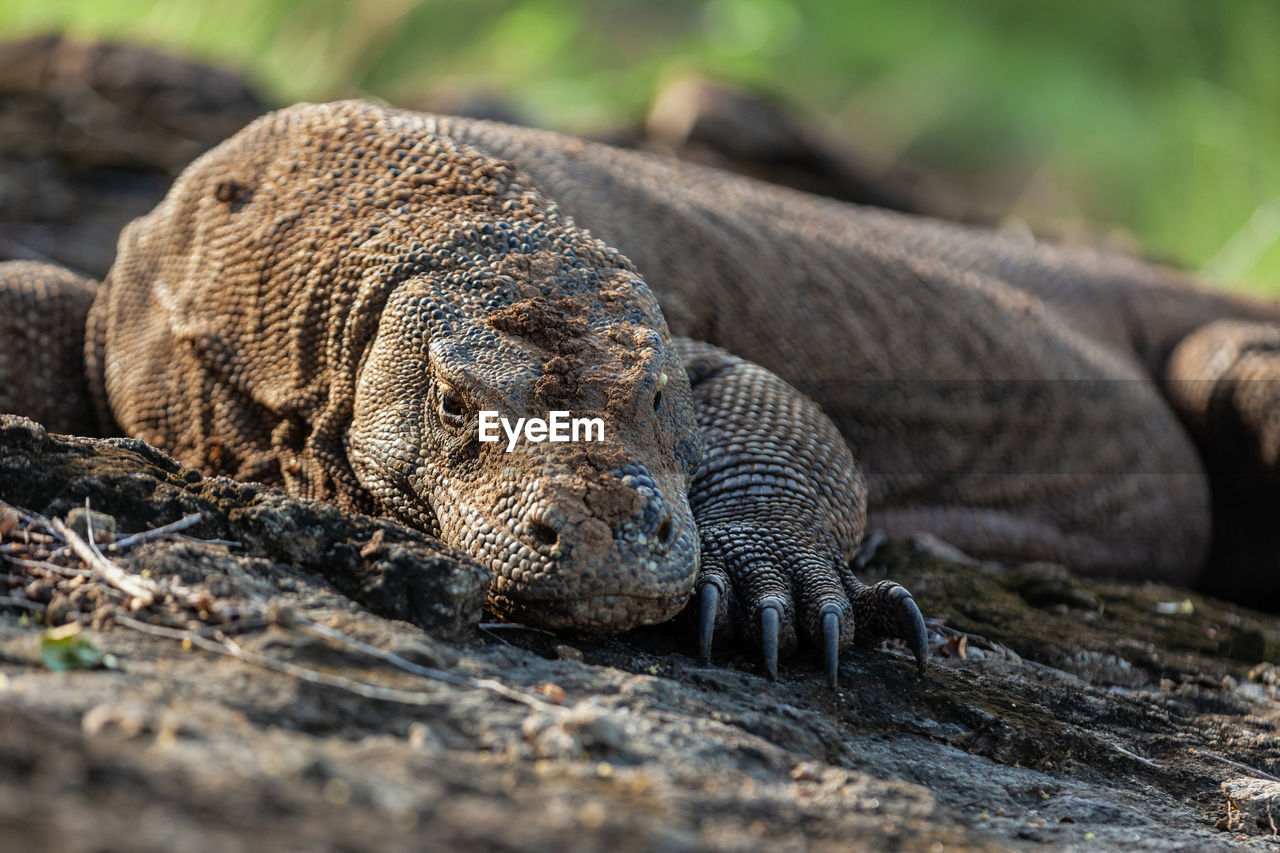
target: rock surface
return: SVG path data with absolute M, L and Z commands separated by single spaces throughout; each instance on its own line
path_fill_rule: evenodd
M 611 637 L 553 636 L 512 627 L 476 629 L 485 576 L 464 558 L 393 522 L 350 516 L 264 488 L 200 476 L 138 441 L 55 437 L 28 420 L 0 417 L 0 499 L 53 518 L 85 504 L 116 519 L 117 537 L 199 513 L 184 536 L 155 537 L 108 558 L 131 575 L 182 593 L 131 613 L 113 589 L 61 598 L 63 585 L 99 589 L 100 578 L 31 580 L 45 570 L 4 559 L 9 588 L 0 611 L 0 849 L 250 850 L 255 849 L 813 850 L 1144 849 L 1274 848 L 1269 817 L 1280 773 L 1276 674 L 1280 621 L 1175 589 L 1080 581 L 1048 563 L 1010 569 L 963 560 L 926 541 L 883 545 L 870 565 L 907 585 L 938 628 L 930 671 L 919 680 L 904 651 L 857 650 L 842 664 L 840 690 L 827 690 L 817 662 L 802 654 L 771 684 L 749 659 L 723 648 L 712 666 L 698 665 L 680 626 Z M 115 668 L 52 671 L 40 662 L 49 642 L 43 621 L 81 623 L 80 636 L 114 657 Z M 26 549 L 10 518 L 0 554 Z

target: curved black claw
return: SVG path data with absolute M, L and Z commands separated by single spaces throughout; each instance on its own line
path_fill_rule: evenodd
M 905 641 L 915 657 L 920 675 L 924 674 L 927 664 L 928 640 L 927 629 L 921 612 L 910 593 L 899 585 L 891 594 L 891 600 L 898 610 L 898 618 L 904 629 L 901 639 Z
M 707 665 L 710 661 L 711 647 L 719 604 L 720 592 L 719 586 L 712 582 L 702 583 L 699 589 L 700 606 L 699 629 L 699 656 L 702 663 Z
M 840 614 L 834 605 L 827 605 L 823 611 L 823 644 L 828 686 L 834 689 L 837 685 L 838 677 L 840 629 Z
M 781 609 L 776 603 L 768 602 L 761 605 L 760 612 L 763 661 L 767 673 L 770 679 L 776 681 L 779 652 L 779 637 Z

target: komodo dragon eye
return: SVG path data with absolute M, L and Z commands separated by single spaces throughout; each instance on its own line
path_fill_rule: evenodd
M 461 428 L 465 423 L 467 413 L 465 402 L 462 395 L 450 388 L 442 386 L 439 392 L 439 409 L 441 417 L 448 425 Z

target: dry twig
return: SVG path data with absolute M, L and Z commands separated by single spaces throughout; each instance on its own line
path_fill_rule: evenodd
M 1280 783 L 1280 778 L 1274 775 L 1256 768 L 1224 757 L 1209 751 L 1197 748 L 1189 749 L 1192 754 L 1201 755 L 1233 767 L 1256 775 L 1260 777 L 1271 781 Z
M 45 560 L 37 560 L 19 557 L 8 554 L 2 554 L 3 558 L 12 564 L 28 568 L 38 568 L 66 577 L 97 577 L 91 570 L 83 569 L 78 569 L 61 566 Z
M 137 609 L 153 604 L 159 591 L 152 582 L 144 578 L 130 574 L 117 567 L 103 556 L 87 542 L 58 519 L 53 519 L 52 529 L 67 542 L 69 546 L 91 569 L 95 571 L 108 583 L 124 592 L 132 598 L 131 609 Z
M 107 546 L 107 550 L 113 553 L 117 553 L 141 542 L 157 538 L 189 528 L 199 522 L 201 518 L 200 513 L 192 513 L 174 522 L 155 528 L 126 536 Z
M 46 609 L 46 605 L 23 598 L 7 596 L 0 596 L 0 606 L 13 606 L 37 612 L 44 612 Z

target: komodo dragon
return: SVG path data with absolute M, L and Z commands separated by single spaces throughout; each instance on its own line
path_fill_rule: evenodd
M 802 639 L 822 645 L 833 681 L 840 647 L 885 635 L 905 638 L 923 665 L 925 627 L 911 598 L 898 584 L 861 585 L 848 568 L 870 502 L 873 523 L 890 533 L 930 531 L 967 550 L 1006 558 L 1058 560 L 1083 571 L 1189 582 L 1206 561 L 1210 521 L 1208 481 L 1183 420 L 1211 445 L 1226 411 L 1251 428 L 1237 463 L 1275 467 L 1275 427 L 1249 398 L 1228 393 L 1253 369 L 1250 353 L 1276 346 L 1277 308 L 1197 289 L 1171 273 L 1134 262 L 833 202 L 704 169 L 538 131 L 347 103 L 296 106 L 262 118 L 187 168 L 162 204 L 122 233 L 117 260 L 101 289 L 35 264 L 7 268 L 10 331 L 62 345 L 87 312 L 86 376 L 57 409 L 33 410 L 67 360 L 18 364 L 10 347 L 0 350 L 1 408 L 27 409 L 57 430 L 92 427 L 68 400 L 94 398 L 99 428 L 142 437 L 201 469 L 279 483 L 296 493 L 402 519 L 468 551 L 495 571 L 489 604 L 501 614 L 548 626 L 612 631 L 670 617 L 700 590 L 700 647 L 706 655 L 713 630 L 729 629 L 762 645 L 767 669 Z M 525 418 L 563 409 L 605 420 L 604 442 L 521 444 L 514 453 L 477 440 L 479 409 Z M 808 390 L 820 409 L 782 379 Z

